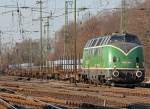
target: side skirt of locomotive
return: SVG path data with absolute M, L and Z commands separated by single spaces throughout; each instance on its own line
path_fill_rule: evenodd
M 144 70 L 145 69 L 115 69 L 117 70 L 111 69 L 84 69 L 83 67 L 83 70 L 80 76 L 80 80 L 86 82 L 95 83 L 99 84 L 106 83 L 110 84 L 111 83 L 128 84 L 134 84 L 139 83 L 143 81 L 144 81 L 144 75 L 145 77 Z

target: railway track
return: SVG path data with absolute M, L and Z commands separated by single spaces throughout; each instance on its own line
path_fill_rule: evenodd
M 149 89 L 141 88 L 130 89 L 128 88 L 120 88 L 104 86 L 100 86 L 94 87 L 96 86 L 85 84 L 78 83 L 76 87 L 74 84 L 70 84 L 66 82 L 60 81 L 44 81 L 38 80 L 34 81 L 26 81 L 26 84 L 24 84 L 24 81 L 14 81 L 10 80 L 6 81 L 5 79 L 0 81 L 0 85 L 10 90 L 5 92 L 9 94 L 0 93 L 0 97 L 8 101 L 15 102 L 22 105 L 21 103 L 24 102 L 24 105 L 29 105 L 27 101 L 26 103 L 23 98 L 27 98 L 27 100 L 31 101 L 34 107 L 34 103 L 38 103 L 38 107 L 44 106 L 42 105 L 45 104 L 52 104 L 60 107 L 64 107 L 75 108 L 85 106 L 92 106 L 89 104 L 92 104 L 96 106 L 106 106 L 118 108 L 124 108 L 131 104 L 132 103 L 138 103 L 136 102 L 143 103 L 149 103 L 150 94 Z M 18 93 L 24 96 L 25 97 L 21 98 L 18 97 Z M 14 91 L 16 93 L 11 93 L 13 97 L 11 98 L 9 93 Z M 17 101 L 21 101 L 22 102 L 17 102 Z
M 34 99 L 29 97 L 25 98 L 23 96 L 19 96 L 15 94 L 1 93 L 0 94 L 0 95 L 3 101 L 7 101 L 7 103 L 11 106 L 8 106 L 13 108 L 11 109 L 18 109 L 13 106 L 13 105 L 18 106 L 18 105 L 24 107 L 22 106 L 27 107 L 27 106 L 30 107 L 37 109 L 49 109 L 47 108 L 43 108 L 50 105 L 47 105 L 50 103 L 65 107 L 73 108 L 82 107 L 84 104 L 84 106 L 88 106 L 90 104 L 97 106 L 101 106 L 105 104 L 107 102 L 100 99 L 95 97 L 87 96 L 72 95 L 68 94 L 59 94 L 54 93 L 53 92 L 52 97 L 35 97 Z M 12 105 L 9 104 L 14 104 Z M 60 108 L 55 108 L 58 109 Z M 106 101 L 108 102 L 110 101 Z M 4 106 L 6 106 L 5 104 Z
M 18 109 L 19 106 L 20 108 L 21 109 L 23 109 L 21 108 L 25 109 L 28 107 L 29 109 L 29 107 L 33 109 L 47 109 L 51 108 L 58 109 L 62 109 L 51 104 L 47 103 L 43 101 L 40 101 L 39 99 L 31 97 L 25 97 L 21 95 L 15 94 L 4 93 L 0 93 L 0 98 L 1 96 L 0 103 L 0 104 L 7 108 L 8 109 L 8 108 L 11 109 Z

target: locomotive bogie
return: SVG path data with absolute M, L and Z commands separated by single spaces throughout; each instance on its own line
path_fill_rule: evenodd
M 138 83 L 143 81 L 144 79 L 145 73 L 144 75 L 144 70 L 139 71 L 141 70 L 114 70 L 116 71 L 112 70 L 103 70 L 103 71 L 101 70 L 100 72 L 95 70 L 95 72 L 91 70 L 92 71 L 88 70 L 84 70 L 84 71 L 81 75 L 81 80 L 84 81 L 90 81 L 95 82 L 96 80 L 96 83 L 103 83 L 107 81 L 109 81 L 117 83 Z

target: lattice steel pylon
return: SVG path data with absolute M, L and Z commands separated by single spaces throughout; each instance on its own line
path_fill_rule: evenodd
M 64 55 L 68 54 L 67 53 L 67 47 L 69 35 L 68 28 L 68 21 L 69 17 L 68 19 L 69 15 L 68 17 L 68 11 L 70 7 L 68 6 L 71 5 L 72 5 L 73 1 L 71 0 L 65 0 L 65 21 L 64 34 Z
M 147 34 L 148 42 L 150 42 L 150 2 L 147 2 L 146 6 L 147 4 L 146 8 L 147 10 L 146 9 L 147 19 Z
M 122 0 L 121 3 L 121 16 L 120 29 L 121 34 L 122 33 L 126 33 L 127 31 L 127 13 L 126 0 Z

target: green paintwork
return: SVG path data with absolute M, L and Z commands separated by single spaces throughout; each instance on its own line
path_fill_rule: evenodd
M 139 57 L 139 68 L 144 68 L 143 64 L 144 60 L 143 52 L 143 48 L 141 47 L 132 48 L 130 52 L 128 53 L 130 54 L 126 54 L 118 48 L 111 45 L 103 45 L 105 46 L 101 46 L 90 48 L 85 48 L 83 52 L 83 62 L 82 67 L 85 68 L 103 68 L 101 69 L 108 68 L 114 68 L 114 66 L 117 68 L 121 68 L 121 69 L 126 68 L 133 69 L 131 68 L 136 68 L 137 64 L 136 61 L 136 57 Z M 117 58 L 117 62 L 114 63 L 113 61 L 113 57 L 116 56 Z

